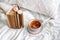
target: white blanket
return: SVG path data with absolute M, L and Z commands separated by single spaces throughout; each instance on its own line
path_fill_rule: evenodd
M 15 0 L 15 1 L 9 0 L 9 1 L 8 0 L 0 0 L 1 2 L 0 2 L 0 40 L 60 40 L 60 35 L 59 34 L 60 34 L 60 19 L 59 18 L 60 18 L 60 12 L 59 11 L 60 11 L 60 4 L 59 3 L 60 1 L 59 0 L 57 1 L 57 0 L 46 0 L 45 2 L 44 0 L 39 0 L 37 1 L 37 0 L 34 0 L 32 1 L 32 0 L 28 1 L 28 0 L 21 0 L 20 1 L 18 0 L 18 1 Z M 41 14 L 44 14 L 41 17 L 43 21 L 47 20 L 48 18 L 51 18 L 51 17 L 54 19 L 48 20 L 47 23 L 44 26 L 43 30 L 39 34 L 36 34 L 36 35 L 32 35 L 27 32 L 27 30 L 26 31 L 27 27 L 26 26 L 27 25 L 27 21 L 29 20 L 29 18 L 34 18 L 34 16 L 33 16 L 34 14 L 33 15 L 31 14 L 32 12 L 31 13 L 28 10 L 26 10 L 22 12 L 24 13 L 24 18 L 25 18 L 25 27 L 23 29 L 17 29 L 15 30 L 15 29 L 11 29 L 11 28 L 9 28 L 9 26 L 7 25 L 7 19 L 6 19 L 6 15 L 4 13 L 6 13 L 9 9 L 11 7 L 11 4 L 17 4 L 20 5 L 22 7 L 26 8 L 25 8 L 35 12 L 37 12 Z M 3 8 L 4 12 L 2 11 Z M 44 16 L 44 15 L 46 15 Z M 27 17 L 27 16 L 29 16 Z M 50 16 L 48 17 L 48 16 Z M 47 18 L 46 18 L 47 17 Z

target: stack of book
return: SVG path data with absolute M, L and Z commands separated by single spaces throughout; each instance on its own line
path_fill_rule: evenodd
M 9 26 L 12 28 L 19 28 L 24 27 L 24 22 L 23 13 L 20 9 L 19 6 L 15 5 L 13 7 L 12 5 L 12 9 L 11 7 L 7 13 L 6 13 L 8 21 Z

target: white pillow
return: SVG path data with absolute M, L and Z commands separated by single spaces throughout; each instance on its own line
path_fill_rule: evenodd
M 47 15 L 54 18 L 57 18 L 58 7 L 60 2 L 60 0 L 56 1 L 58 0 L 1 0 L 1 2 L 4 2 L 10 4 L 18 4 L 23 7 L 29 9 L 33 11 L 38 12 L 42 14 Z

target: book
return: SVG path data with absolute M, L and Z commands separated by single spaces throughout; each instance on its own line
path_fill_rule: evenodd
M 12 7 L 7 13 L 6 12 L 7 18 L 9 20 L 7 20 L 10 27 L 13 28 L 19 28 L 24 27 L 24 22 L 23 13 L 21 11 L 17 12 L 19 11 L 14 11 Z

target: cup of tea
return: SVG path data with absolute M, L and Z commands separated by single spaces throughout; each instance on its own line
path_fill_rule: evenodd
M 34 19 L 30 21 L 28 25 L 28 29 L 27 27 L 29 33 L 36 34 L 42 31 L 42 27 L 43 29 L 41 21 L 37 19 Z

